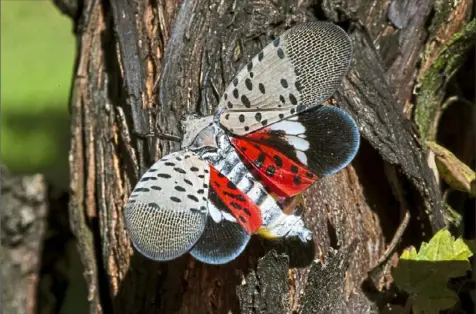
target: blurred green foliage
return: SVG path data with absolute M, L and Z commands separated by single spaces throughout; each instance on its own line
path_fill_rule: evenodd
M 11 171 L 19 173 L 44 173 L 51 182 L 64 188 L 68 186 L 68 167 L 69 131 L 68 99 L 71 82 L 74 58 L 75 41 L 72 31 L 72 24 L 68 17 L 61 15 L 50 1 L 39 1 L 24 0 L 20 1 L 1 1 L 1 160 Z

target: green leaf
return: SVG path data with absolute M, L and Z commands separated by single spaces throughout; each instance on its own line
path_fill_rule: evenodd
M 404 251 L 400 257 L 397 267 L 392 269 L 392 276 L 397 286 L 401 289 L 406 291 L 409 295 L 414 314 L 422 314 L 439 313 L 440 310 L 448 309 L 454 306 L 458 300 L 458 296 L 451 290 L 447 288 L 448 280 L 451 278 L 464 276 L 471 267 L 468 259 L 473 253 L 466 243 L 461 239 L 455 240 L 448 230 L 441 230 L 427 243 L 423 242 L 418 253 L 414 247 L 412 247 Z

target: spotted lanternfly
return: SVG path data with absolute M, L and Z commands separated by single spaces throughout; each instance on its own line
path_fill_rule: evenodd
M 296 211 L 284 210 L 282 203 L 295 204 L 288 200 L 310 187 L 317 179 L 335 173 L 349 164 L 356 154 L 359 144 L 359 134 L 354 120 L 340 108 L 324 103 L 338 87 L 350 64 L 352 49 L 350 40 L 344 31 L 331 23 L 313 22 L 297 26 L 287 31 L 267 46 L 246 65 L 231 82 L 221 98 L 216 116 L 185 115 L 182 120 L 183 139 L 181 151 L 168 155 L 155 163 L 143 176 L 134 189 L 125 207 L 126 226 L 136 249 L 149 258 L 161 261 L 173 259 L 187 252 L 200 261 L 211 264 L 223 264 L 235 259 L 245 248 L 252 234 L 258 234 L 267 238 L 298 237 L 304 242 L 311 240 L 312 235 Z

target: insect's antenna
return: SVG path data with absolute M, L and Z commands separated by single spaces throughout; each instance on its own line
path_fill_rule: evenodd
M 142 137 L 148 137 L 146 138 L 152 137 L 156 137 L 160 139 L 168 140 L 176 142 L 181 142 L 182 140 L 182 138 L 178 136 L 174 135 L 157 132 L 158 133 L 152 133 L 142 134 L 138 135 Z
M 181 142 L 182 140 L 182 138 L 181 137 L 169 134 L 167 134 L 159 133 L 154 135 L 158 137 L 158 138 L 172 141 L 177 142 Z

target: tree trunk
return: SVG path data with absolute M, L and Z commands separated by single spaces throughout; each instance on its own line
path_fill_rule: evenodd
M 455 5 L 427 0 L 390 2 L 377 0 L 342 1 L 280 0 L 224 0 L 94 1 L 84 1 L 82 6 L 59 0 L 64 11 L 77 18 L 78 53 L 71 96 L 72 144 L 70 155 L 71 179 L 70 224 L 79 242 L 79 248 L 89 288 L 90 313 L 371 313 L 390 300 L 382 291 L 388 282 L 389 266 L 386 249 L 400 240 L 402 246 L 420 244 L 445 224 L 438 185 L 426 159 L 426 153 L 409 121 L 415 100 L 413 93 L 415 85 L 428 69 L 424 64 L 431 64 L 452 35 L 461 30 L 472 4 L 470 0 L 461 0 Z M 354 56 L 350 70 L 336 96 L 338 103 L 356 119 L 362 135 L 362 145 L 355 162 L 340 173 L 319 182 L 304 194 L 306 224 L 314 235 L 314 243 L 306 247 L 292 241 L 272 242 L 256 238 L 237 260 L 221 267 L 200 264 L 188 255 L 167 263 L 152 262 L 134 251 L 124 228 L 123 207 L 140 175 L 158 158 L 179 148 L 178 144 L 143 135 L 159 132 L 180 135 L 178 120 L 184 112 L 197 112 L 203 115 L 213 114 L 220 94 L 237 71 L 273 37 L 295 24 L 316 19 L 336 22 L 348 32 L 354 45 Z M 409 216 L 409 227 L 399 239 L 405 228 L 398 227 Z M 449 80 L 442 77 L 439 87 L 444 88 Z M 378 263 L 381 267 L 368 274 Z
M 40 281 L 41 258 L 47 222 L 48 205 L 47 200 L 47 189 L 45 181 L 42 175 L 24 176 L 17 176 L 10 174 L 2 165 L 1 170 L 1 219 L 2 231 L 1 235 L 2 243 L 1 261 L 2 265 L 1 277 L 2 281 L 2 312 L 10 314 L 34 314 L 37 309 L 37 287 Z

